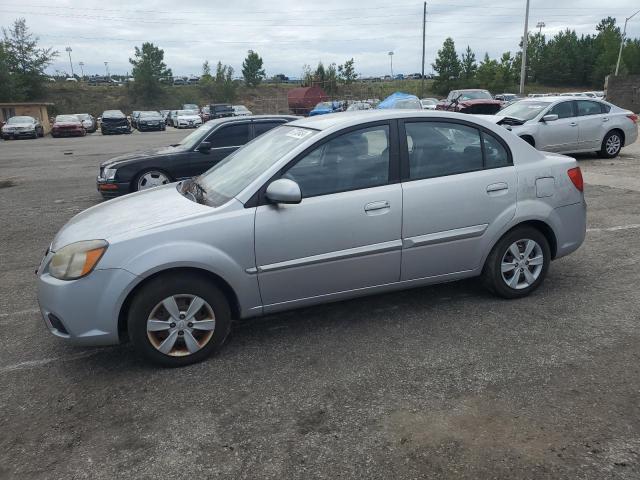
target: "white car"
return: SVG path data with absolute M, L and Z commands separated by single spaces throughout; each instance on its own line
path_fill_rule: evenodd
M 435 98 L 424 98 L 420 100 L 423 109 L 430 110 L 435 110 L 436 106 L 439 102 L 439 100 Z
M 177 110 L 172 116 L 172 123 L 175 128 L 196 128 L 202 125 L 202 120 L 200 116 L 197 111 L 193 110 Z
M 560 97 L 527 98 L 512 104 L 499 111 L 496 116 L 486 117 L 504 126 L 539 150 L 561 153 L 599 152 L 603 158 L 612 158 L 618 155 L 622 147 L 634 143 L 638 136 L 637 115 L 630 111 L 618 107 L 608 102 L 587 97 L 578 97 L 558 96 Z
M 242 105 L 233 105 L 232 108 L 233 108 L 234 116 L 248 116 L 252 115 L 252 113 L 246 106 Z

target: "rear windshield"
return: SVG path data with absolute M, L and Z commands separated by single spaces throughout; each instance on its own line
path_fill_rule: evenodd
M 492 99 L 491 94 L 487 91 L 467 91 L 463 92 L 460 92 L 458 100 L 464 100 L 485 99 Z

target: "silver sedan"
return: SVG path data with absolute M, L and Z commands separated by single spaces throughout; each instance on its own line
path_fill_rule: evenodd
M 129 339 L 146 358 L 164 365 L 179 366 L 202 360 L 223 345 L 233 319 L 250 317 L 326 302 L 478 276 L 489 290 L 505 298 L 522 298 L 540 287 L 552 261 L 578 249 L 585 237 L 586 212 L 581 171 L 573 158 L 538 151 L 497 124 L 468 115 L 450 112 L 381 110 L 323 115 L 297 120 L 261 135 L 196 179 L 165 185 L 102 203 L 75 216 L 58 232 L 38 269 L 38 300 L 45 323 L 54 335 L 77 345 L 110 345 Z
M 634 143 L 638 136 L 637 114 L 601 100 L 588 98 L 578 99 L 563 96 L 561 97 L 527 98 L 506 107 L 490 120 L 506 126 L 517 135 L 540 150 L 562 153 L 598 152 L 603 158 L 611 158 L 618 155 L 622 147 Z

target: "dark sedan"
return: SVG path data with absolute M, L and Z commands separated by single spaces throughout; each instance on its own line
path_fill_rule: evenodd
M 145 131 L 158 130 L 165 130 L 166 126 L 165 127 L 164 119 L 160 113 L 156 111 L 140 111 L 136 119 L 136 128 L 141 132 Z
M 109 198 L 165 184 L 199 175 L 206 171 L 227 156 L 254 138 L 273 128 L 298 118 L 290 115 L 262 115 L 247 117 L 231 117 L 211 120 L 194 131 L 177 144 L 148 151 L 138 152 L 113 158 L 101 164 L 97 182 L 97 189 L 105 198 Z
M 131 126 L 126 116 L 119 110 L 109 110 L 102 113 L 101 128 L 101 133 L 104 135 L 115 133 L 124 133 L 128 134 L 131 133 Z

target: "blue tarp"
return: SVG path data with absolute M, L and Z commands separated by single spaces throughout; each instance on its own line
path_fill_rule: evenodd
M 418 103 L 415 105 L 419 105 L 419 99 L 414 95 L 409 94 L 402 92 L 395 92 L 380 102 L 376 108 L 381 109 L 391 109 L 400 107 L 401 108 L 408 108 L 404 105 L 415 103 L 413 101 Z M 397 105 L 399 103 L 404 104 L 403 106 Z

